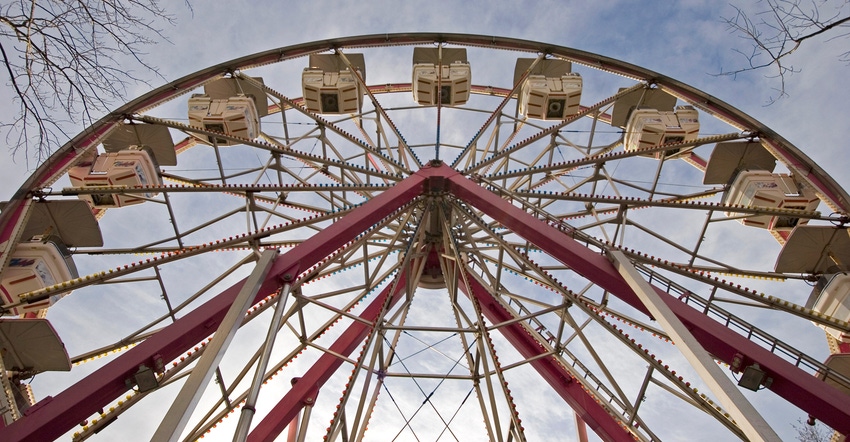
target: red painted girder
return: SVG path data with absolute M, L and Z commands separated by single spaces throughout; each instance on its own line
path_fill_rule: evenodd
M 167 363 L 197 344 L 214 332 L 244 283 L 244 280 L 237 283 L 103 367 L 66 389 L 54 398 L 45 398 L 34 406 L 27 415 L 5 428 L 0 429 L 0 441 L 43 441 L 56 439 L 128 391 L 124 381 L 133 375 L 141 364 L 151 366 L 155 357 Z M 368 201 L 344 217 L 279 257 L 263 283 L 255 302 L 275 292 L 281 285 L 280 278 L 287 273 L 293 276 L 317 263 L 420 194 L 427 176 L 432 172 L 429 168 L 408 178 Z
M 244 283 L 243 279 L 203 305 L 194 310 L 98 370 L 69 387 L 54 398 L 48 397 L 41 400 L 34 407 L 35 411 L 0 431 L 0 441 L 44 441 L 56 439 L 109 404 L 128 390 L 124 380 L 132 377 L 142 363 L 152 368 L 154 359 L 157 355 L 165 363 L 178 357 L 214 332 Z M 276 276 L 270 276 L 262 283 L 256 302 L 276 291 L 280 285 Z
M 535 369 L 564 400 L 584 422 L 591 426 L 599 437 L 607 441 L 632 441 L 637 438 L 599 404 L 593 396 L 586 391 L 578 380 L 573 379 L 572 375 L 553 357 L 538 358 L 548 351 L 518 323 L 514 322 L 498 329 L 525 359 L 531 359 L 530 363 Z M 459 278 L 459 287 L 468 297 L 477 299 L 484 316 L 494 324 L 502 323 L 515 319 L 514 315 L 504 308 L 482 284 L 472 275 L 467 273 L 466 280 L 470 283 L 467 288 L 463 279 Z
M 850 397 L 829 385 L 694 309 L 657 287 L 656 291 L 672 310 L 688 327 L 704 348 L 716 358 L 730 364 L 736 354 L 743 354 L 748 361 L 756 362 L 774 379 L 769 389 L 844 435 L 850 433 Z M 606 257 L 589 249 L 557 229 L 534 217 L 466 178 L 455 173 L 449 167 L 444 167 L 451 193 L 474 206 L 578 273 L 637 309 L 648 314 L 640 300 Z
M 305 400 L 321 388 L 324 384 L 343 363 L 343 359 L 335 355 L 350 356 L 373 329 L 371 325 L 358 321 L 353 321 L 337 340 L 330 347 L 330 353 L 324 353 L 292 387 L 262 420 L 249 435 L 246 441 L 253 442 L 273 442 L 280 434 L 297 416 L 300 411 L 305 405 Z M 406 275 L 402 273 L 379 294 L 359 317 L 373 324 L 377 321 L 383 311 L 389 309 L 401 299 L 406 287 Z

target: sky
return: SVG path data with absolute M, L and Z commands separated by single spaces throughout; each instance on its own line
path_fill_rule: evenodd
M 150 48 L 148 58 L 166 80 L 170 81 L 197 70 L 235 57 L 295 43 L 344 36 L 391 32 L 451 32 L 503 36 L 555 43 L 623 60 L 655 71 L 696 87 L 727 102 L 772 128 L 801 149 L 840 183 L 847 183 L 848 156 L 834 153 L 843 140 L 843 104 L 847 98 L 845 66 L 839 59 L 846 41 L 828 36 L 806 42 L 788 61 L 801 70 L 790 77 L 785 88 L 788 96 L 771 105 L 767 105 L 776 94 L 777 82 L 772 71 L 745 72 L 735 77 L 717 76 L 713 74 L 742 67 L 746 60 L 734 50 L 749 51 L 749 42 L 731 32 L 723 21 L 736 13 L 728 3 L 692 0 L 668 5 L 637 5 L 630 2 L 602 1 L 591 6 L 585 3 L 535 2 L 530 6 L 511 2 L 489 2 L 485 4 L 438 1 L 421 8 L 409 2 L 401 9 L 388 1 L 341 5 L 321 2 L 284 7 L 270 2 L 267 6 L 248 1 L 195 5 L 192 10 L 171 6 L 177 25 L 163 29 L 170 40 Z M 8 198 L 28 173 L 26 158 L 19 155 L 1 162 L 3 182 L 1 198 Z M 149 85 L 139 85 L 128 91 L 128 99 L 150 90 Z M 150 76 L 150 86 L 164 84 L 162 79 Z
M 439 32 L 493 35 L 548 42 L 623 60 L 663 74 L 693 86 L 727 102 L 775 130 L 808 155 L 842 186 L 850 186 L 850 161 L 844 151 L 848 133 L 846 104 L 850 98 L 847 65 L 838 60 L 847 40 L 824 37 L 806 44 L 789 60 L 801 70 L 787 79 L 786 90 L 788 96 L 768 104 L 776 94 L 777 81 L 769 71 L 744 72 L 734 77 L 713 75 L 726 70 L 736 69 L 746 62 L 735 50 L 748 51 L 749 43 L 729 31 L 722 18 L 734 15 L 734 8 L 723 2 L 705 1 L 655 2 L 650 5 L 627 1 L 571 2 L 544 1 L 532 2 L 454 2 L 438 0 L 426 3 L 376 1 L 341 4 L 328 1 L 300 2 L 283 7 L 279 2 L 234 1 L 214 4 L 194 4 L 191 11 L 179 5 L 170 6 L 178 24 L 164 31 L 170 40 L 151 48 L 148 59 L 165 79 L 150 76 L 150 85 L 157 86 L 206 67 L 247 54 L 303 42 L 354 35 L 405 32 Z M 21 156 L 0 160 L 0 200 L 7 199 L 28 175 L 26 161 Z M 137 85 L 128 92 L 128 100 L 147 92 L 151 86 Z M 781 435 L 788 436 L 787 426 Z

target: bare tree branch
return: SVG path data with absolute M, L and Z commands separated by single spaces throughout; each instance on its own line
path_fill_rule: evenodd
M 6 82 L 12 89 L 17 111 L 13 117 L 0 120 L 0 132 L 4 132 L 13 154 L 22 153 L 29 159 L 41 161 L 68 138 L 66 131 L 79 124 L 90 125 L 101 113 L 110 109 L 115 101 L 125 98 L 128 86 L 144 80 L 134 69 L 159 75 L 156 69 L 145 60 L 144 48 L 166 40 L 160 25 L 174 26 L 174 20 L 156 0 L 14 0 L 0 6 L 0 56 L 4 69 L 0 68 L 0 75 L 7 76 Z
M 797 433 L 797 440 L 801 442 L 826 442 L 830 441 L 832 434 L 827 428 L 818 422 L 811 421 L 804 423 L 802 420 L 798 419 L 796 424 L 791 424 L 794 429 Z
M 745 50 L 733 49 L 747 60 L 743 67 L 722 71 L 715 75 L 736 76 L 744 72 L 764 69 L 773 72 L 765 77 L 776 79 L 780 84 L 776 89 L 778 96 L 769 98 L 769 103 L 786 96 L 786 78 L 800 70 L 789 62 L 789 56 L 799 49 L 804 42 L 827 33 L 833 34 L 832 39 L 846 37 L 850 31 L 850 0 L 833 1 L 835 0 L 763 0 L 765 9 L 754 14 L 749 14 L 739 7 L 733 6 L 736 12 L 734 17 L 724 19 L 731 31 L 749 43 L 751 48 Z M 838 55 L 839 60 L 850 60 L 850 49 Z

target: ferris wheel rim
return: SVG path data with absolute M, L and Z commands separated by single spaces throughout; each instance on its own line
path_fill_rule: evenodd
M 106 116 L 78 135 L 53 155 L 28 180 L 15 196 L 9 210 L 0 215 L 0 232 L 8 232 L 7 224 L 16 211 L 14 203 L 26 201 L 34 190 L 39 190 L 56 175 L 60 174 L 88 149 L 96 148 L 100 139 L 116 126 L 128 119 L 133 120 L 133 115 L 172 99 L 210 80 L 229 72 L 236 72 L 267 63 L 289 60 L 312 53 L 341 48 L 376 47 L 387 45 L 406 45 L 441 43 L 540 53 L 563 57 L 579 63 L 583 62 L 593 68 L 629 77 L 643 83 L 656 86 L 706 110 L 716 116 L 774 146 L 778 152 L 785 154 L 785 160 L 789 167 L 812 173 L 808 178 L 825 194 L 833 195 L 832 200 L 846 212 L 848 198 L 846 192 L 802 152 L 769 129 L 747 115 L 704 93 L 672 79 L 626 63 L 572 49 L 515 39 L 457 34 L 417 33 L 413 34 L 383 34 L 325 40 L 270 50 L 225 62 L 189 75 L 154 90 L 132 101 Z
M 14 211 L 16 203 L 27 197 L 28 193 L 41 187 L 66 165 L 72 163 L 83 150 L 97 144 L 97 140 L 128 116 L 147 108 L 161 104 L 227 72 L 234 72 L 264 64 L 277 62 L 344 47 L 376 47 L 392 45 L 411 45 L 427 43 L 453 43 L 556 55 L 580 62 L 596 69 L 610 69 L 616 74 L 667 87 L 687 101 L 699 105 L 709 112 L 728 118 L 735 124 L 770 143 L 785 157 L 785 161 L 802 173 L 815 179 L 814 185 L 837 205 L 845 214 L 850 213 L 850 194 L 835 182 L 826 172 L 799 149 L 770 128 L 738 109 L 715 97 L 672 78 L 623 61 L 568 47 L 512 38 L 467 34 L 425 33 L 387 33 L 321 40 L 276 48 L 223 62 L 172 81 L 137 98 L 109 113 L 71 139 L 36 169 L 9 201 L 9 209 L 0 214 L 0 234 L 10 221 L 3 215 Z

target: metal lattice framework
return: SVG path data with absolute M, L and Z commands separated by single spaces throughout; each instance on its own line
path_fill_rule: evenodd
M 819 272 L 778 272 L 772 266 L 788 236 L 740 224 L 749 215 L 793 217 L 814 226 L 842 225 L 847 221 L 849 196 L 818 166 L 775 132 L 716 98 L 660 74 L 602 56 L 548 44 L 504 38 L 446 34 L 391 34 L 318 41 L 254 54 L 194 73 L 130 102 L 82 132 L 40 167 L 0 212 L 0 262 L 6 270 L 36 206 L 91 194 L 141 197 L 146 203 L 114 209 L 93 208 L 104 245 L 71 247 L 80 277 L 20 295 L 25 305 L 70 292 L 48 314 L 76 365 L 69 373 L 39 373 L 4 370 L 1 440 L 53 440 L 69 432 L 77 440 L 135 430 L 141 439 L 174 440 L 214 437 L 272 441 L 289 426 L 290 440 L 540 440 L 574 422 L 581 440 L 586 425 L 604 441 L 681 439 L 690 431 L 725 431 L 740 438 L 770 440 L 777 436 L 738 392 L 722 389 L 749 367 L 761 369 L 767 379 L 751 398 L 760 407 L 798 408 L 842 434 L 850 433 L 850 380 L 821 363 L 826 354 L 850 353 L 849 345 L 828 337 L 811 323 L 850 333 L 849 323 L 802 306 Z M 764 147 L 782 170 L 816 193 L 821 203 L 816 211 L 733 205 L 722 199 L 730 185 L 703 184 L 707 162 L 716 143 L 744 140 Z M 176 141 L 176 162 L 158 168 L 162 182 L 132 187 L 72 187 L 67 170 L 91 158 L 115 132 L 164 126 Z M 700 135 L 694 140 L 628 150 L 614 108 L 627 97 L 662 92 L 700 111 Z M 252 139 L 188 124 L 185 98 L 222 78 L 260 93 L 262 131 Z M 411 48 L 466 49 L 473 74 L 466 104 L 422 106 L 411 100 Z M 523 80 L 544 60 L 567 61 L 584 80 L 580 108 L 573 116 L 546 121 L 526 118 L 516 109 Z M 328 55 L 346 69 L 362 53 L 368 69 L 355 77 L 364 94 L 359 112 L 337 115 L 311 113 L 302 97 L 301 76 L 309 55 Z M 513 76 L 516 58 L 530 59 L 528 69 Z M 147 389 L 138 374 L 149 368 L 156 377 Z

